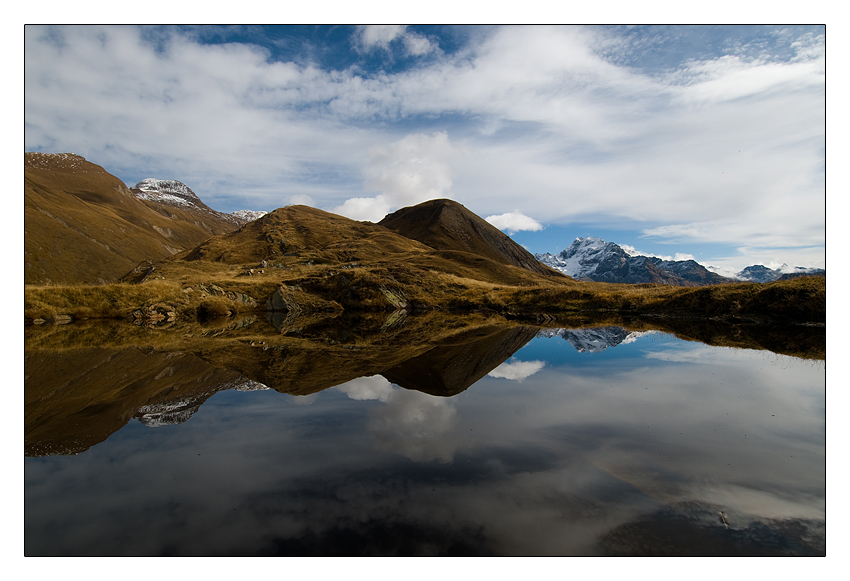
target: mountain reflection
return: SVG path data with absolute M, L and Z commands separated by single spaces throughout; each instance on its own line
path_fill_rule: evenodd
M 262 318 L 204 326 L 175 324 L 168 330 L 92 324 L 26 330 L 25 451 L 25 458 L 26 554 L 35 555 L 817 555 L 825 552 L 825 395 L 822 363 L 755 350 L 760 342 L 778 342 L 782 329 L 766 340 L 752 328 L 680 321 L 649 324 L 633 320 L 562 321 L 552 330 L 483 315 L 458 319 L 429 312 L 387 325 L 385 316 L 298 320 L 273 326 Z M 816 329 L 789 329 L 783 349 L 812 356 L 823 349 Z M 707 346 L 691 339 L 699 334 L 711 345 L 731 345 L 748 349 Z
M 603 351 L 609 347 L 613 347 L 625 343 L 629 343 L 650 332 L 630 331 L 624 328 L 616 326 L 599 327 L 576 329 L 546 329 L 539 332 L 538 336 L 551 338 L 556 336 L 562 338 L 571 344 L 579 353 L 597 353 Z
M 253 317 L 214 327 L 173 327 L 167 330 L 138 329 L 126 324 L 98 324 L 27 330 L 25 345 L 25 455 L 76 454 L 106 439 L 133 418 L 150 428 L 185 423 L 211 395 L 224 390 L 273 389 L 282 393 L 304 396 L 337 386 L 352 399 L 377 399 L 399 408 L 409 397 L 389 387 L 392 383 L 407 390 L 443 397 L 458 395 L 487 375 L 519 381 L 541 371 L 544 361 L 518 361 L 510 357 L 535 337 L 563 338 L 580 353 L 598 353 L 655 331 L 644 328 L 635 331 L 616 325 L 547 329 L 508 322 L 498 318 L 450 318 L 433 314 L 422 317 L 409 317 L 390 329 L 380 317 L 324 320 L 320 317 L 288 327 L 274 320 L 274 328 Z M 790 335 L 808 351 L 826 351 L 818 342 L 822 329 L 796 329 Z M 446 424 L 450 408 L 432 408 L 429 429 Z M 742 340 L 740 329 L 721 339 L 713 326 L 710 338 L 723 344 Z M 390 415 L 374 418 L 374 430 L 391 424 Z M 775 329 L 770 332 L 772 343 L 782 342 Z M 445 452 L 433 453 L 434 458 L 446 458 Z M 413 429 L 412 422 L 398 424 Z

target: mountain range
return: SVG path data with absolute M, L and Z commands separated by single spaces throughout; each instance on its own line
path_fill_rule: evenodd
M 25 320 L 35 324 L 91 318 L 125 318 L 153 324 L 182 317 L 205 319 L 263 312 L 280 328 L 300 317 L 329 317 L 344 312 L 398 310 L 392 326 L 408 312 L 434 309 L 497 312 L 510 317 L 552 321 L 550 314 L 591 310 L 624 311 L 630 314 L 674 312 L 679 316 L 762 317 L 773 319 L 820 321 L 825 315 L 825 283 L 806 278 L 786 288 L 751 289 L 732 284 L 705 294 L 681 289 L 728 281 L 692 261 L 665 261 L 659 258 L 628 256 L 619 246 L 596 239 L 580 239 L 559 255 L 535 256 L 463 205 L 448 199 L 432 200 L 396 211 L 377 223 L 361 222 L 308 206 L 286 206 L 247 221 L 257 213 L 224 214 L 209 208 L 187 185 L 175 180 L 144 179 L 130 188 L 100 167 L 72 154 L 26 153 L 25 168 Z M 655 286 L 613 283 L 666 283 Z
M 785 280 L 799 276 L 826 275 L 823 269 L 809 269 L 798 267 L 791 273 L 770 269 L 762 265 L 749 266 L 732 278 L 722 276 L 692 260 L 675 261 L 654 257 L 630 254 L 617 244 L 594 237 L 578 237 L 568 248 L 557 254 L 544 253 L 534 255 L 540 262 L 577 280 L 618 283 L 657 283 L 681 286 L 699 286 L 728 283 L 737 281 L 766 282 Z

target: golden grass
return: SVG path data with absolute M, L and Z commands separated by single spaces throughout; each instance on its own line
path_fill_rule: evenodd
M 799 322 L 826 322 L 826 286 L 824 277 L 808 277 L 765 284 L 742 283 L 701 287 L 675 287 L 657 284 L 636 285 L 550 280 L 533 274 L 516 276 L 513 284 L 499 284 L 462 275 L 471 273 L 464 268 L 458 274 L 393 262 L 341 270 L 338 265 L 303 266 L 286 270 L 280 269 L 250 277 L 240 276 L 232 270 L 216 271 L 222 276 L 213 278 L 216 269 L 184 270 L 176 281 L 172 274 L 140 284 L 25 286 L 25 319 L 51 319 L 65 314 L 75 319 L 128 317 L 136 309 L 155 306 L 192 318 L 200 312 L 209 316 L 264 310 L 267 299 L 282 285 L 286 285 L 301 310 L 308 312 L 334 311 L 391 310 L 395 308 L 386 293 L 403 298 L 414 308 L 497 312 L 515 316 L 532 316 L 545 313 L 613 312 L 627 314 L 660 314 L 680 316 Z M 257 304 L 251 307 L 227 297 L 213 297 L 199 289 L 212 283 L 224 290 L 253 297 Z

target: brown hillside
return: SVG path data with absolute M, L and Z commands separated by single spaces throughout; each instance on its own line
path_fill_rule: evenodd
M 238 264 L 252 264 L 265 260 L 272 262 L 300 262 L 313 260 L 318 263 L 375 261 L 390 255 L 431 252 L 431 249 L 415 241 L 368 222 L 358 222 L 344 217 L 307 206 L 295 205 L 278 209 L 254 221 L 250 222 L 237 231 L 210 239 L 175 259 L 186 261 L 203 260 L 233 265 Z
M 160 278 L 185 288 L 212 281 L 228 292 L 250 296 L 258 305 L 277 304 L 275 309 L 284 309 L 283 303 L 297 303 L 299 311 L 400 308 L 404 306 L 447 306 L 459 301 L 465 306 L 469 301 L 460 295 L 468 290 L 474 300 L 497 285 L 571 284 L 572 280 L 564 276 L 548 277 L 530 270 L 467 251 L 439 250 L 370 222 L 360 222 L 306 206 L 288 206 L 274 211 L 232 233 L 211 238 L 195 248 L 153 264 L 143 264 L 123 280 L 131 284 Z M 277 298 L 271 298 L 282 285 L 286 287 Z
M 460 204 L 449 199 L 439 199 L 425 202 L 418 205 L 401 209 L 385 217 L 378 224 L 441 251 L 461 251 L 488 258 L 498 263 L 517 266 L 542 275 L 563 278 L 562 274 L 542 264 L 530 253 L 499 230 Z
M 238 225 L 205 213 L 194 214 L 190 211 L 176 209 L 169 213 L 135 198 L 123 182 L 100 167 L 74 154 L 25 153 L 25 284 L 61 283 L 94 283 L 115 281 L 145 259 L 157 260 L 195 246 L 212 235 L 232 231 Z

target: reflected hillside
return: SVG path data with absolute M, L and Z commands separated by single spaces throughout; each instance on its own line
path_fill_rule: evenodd
M 463 392 L 512 356 L 537 335 L 564 337 L 579 351 L 593 352 L 616 346 L 644 332 L 656 330 L 714 345 L 770 350 L 778 353 L 817 359 L 825 357 L 825 329 L 808 327 L 746 327 L 704 322 L 622 320 L 615 318 L 562 320 L 555 329 L 509 321 L 497 316 L 473 315 L 454 317 L 436 311 L 418 315 L 405 315 L 380 313 L 330 317 L 297 317 L 284 322 L 257 317 L 217 319 L 208 324 L 169 322 L 160 327 L 117 323 L 97 323 L 33 327 L 25 330 L 25 455 L 77 454 L 106 439 L 134 418 L 151 428 L 187 421 L 209 397 L 221 390 L 269 388 L 289 395 L 309 395 L 359 378 L 380 375 L 398 386 L 436 396 L 452 396 Z
M 420 355 L 414 357 L 381 373 L 386 379 L 402 387 L 437 396 L 450 396 L 461 393 L 509 358 L 514 353 L 535 337 L 538 331 L 536 327 L 515 327 L 493 326 L 475 330 L 450 339 Z

